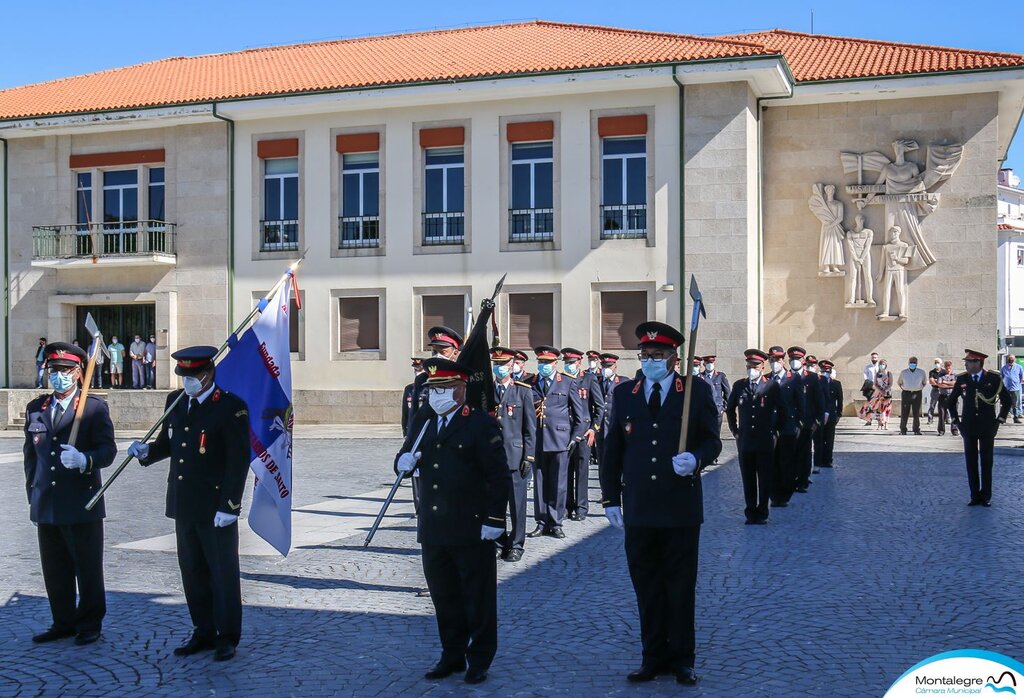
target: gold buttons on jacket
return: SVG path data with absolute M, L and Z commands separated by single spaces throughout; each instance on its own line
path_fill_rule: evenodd
M 435 505 L 431 507 L 433 511 L 437 511 L 438 507 Z
M 657 423 L 653 423 L 652 426 L 654 429 L 658 428 L 658 424 Z
M 50 470 L 53 471 L 57 470 L 56 469 L 55 466 L 51 466 Z
M 433 484 L 432 488 L 435 490 L 438 490 L 438 486 L 437 484 Z
M 657 462 L 657 457 L 652 457 L 651 460 L 651 462 Z
M 651 475 L 651 480 L 656 480 L 657 478 L 658 477 L 654 474 Z
M 652 440 L 651 444 L 653 445 L 657 445 L 657 440 Z
M 183 448 L 188 446 L 186 442 L 182 442 L 181 445 Z
M 188 432 L 189 431 L 189 427 L 187 426 L 185 426 L 184 429 L 185 432 Z
M 439 469 L 439 465 L 440 464 L 436 463 L 432 465 L 435 469 Z
M 184 459 L 179 459 L 179 464 L 183 464 L 184 463 Z
M 183 480 L 183 476 L 181 475 L 179 475 L 177 479 L 180 481 Z
M 51 486 L 56 486 L 57 483 L 55 481 L 51 481 Z
M 51 451 L 50 455 L 53 456 L 57 455 L 54 453 L 56 452 Z

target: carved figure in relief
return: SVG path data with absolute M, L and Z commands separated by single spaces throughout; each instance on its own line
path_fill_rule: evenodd
M 888 240 L 883 246 L 878 278 L 881 283 L 882 293 L 881 313 L 877 316 L 881 320 L 904 320 L 907 316 L 907 269 L 915 253 L 914 247 L 900 239 L 901 229 L 897 226 L 891 226 L 888 231 Z M 895 292 L 896 308 L 891 307 L 893 292 Z
M 844 232 L 843 228 L 844 204 L 834 199 L 836 186 L 817 183 L 812 186 L 812 194 L 808 202 L 809 208 L 821 223 L 819 250 L 819 276 L 841 276 L 845 274 L 843 248 Z
M 854 229 L 845 235 L 845 247 L 847 263 L 847 305 L 870 307 L 874 307 L 871 250 L 874 234 L 871 229 L 864 227 L 865 219 L 864 215 L 858 214 L 855 218 Z

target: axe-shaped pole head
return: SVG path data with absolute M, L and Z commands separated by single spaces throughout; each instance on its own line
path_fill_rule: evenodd
M 693 275 L 691 275 L 689 290 L 689 294 L 693 302 L 693 310 L 690 329 L 691 333 L 695 332 L 698 327 L 700 316 L 707 317 L 700 290 Z
M 102 339 L 102 334 L 90 312 L 87 315 L 85 322 L 85 326 L 93 340 L 94 351 L 99 350 L 99 343 Z

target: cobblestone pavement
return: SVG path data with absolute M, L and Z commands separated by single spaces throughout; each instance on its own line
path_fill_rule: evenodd
M 598 514 L 581 523 L 566 523 L 566 540 L 530 540 L 521 564 L 499 563 L 500 647 L 487 683 L 469 688 L 456 678 L 428 683 L 421 674 L 439 655 L 431 602 L 414 594 L 423 584 L 412 521 L 402 514 L 388 519 L 369 551 L 361 548 L 363 533 L 295 549 L 289 557 L 243 556 L 244 632 L 238 658 L 216 665 L 207 654 L 181 660 L 170 654 L 190 630 L 173 553 L 115 547 L 172 532 L 172 523 L 163 517 L 163 470 L 131 467 L 109 493 L 105 563 L 109 606 L 102 641 L 81 649 L 66 641 L 35 647 L 28 638 L 49 623 L 33 529 L 27 519 L 18 438 L 0 438 L 0 469 L 8 485 L 0 496 L 0 695 L 148 696 L 501 695 L 879 696 L 911 664 L 940 651 L 972 646 L 1024 658 L 1021 581 L 1024 564 L 1024 461 L 1015 456 L 997 456 L 993 508 L 970 508 L 959 439 L 874 432 L 849 419 L 840 429 L 835 470 L 813 476 L 814 484 L 787 509 L 774 510 L 768 527 L 742 526 L 742 495 L 732 442 L 727 442 L 719 467 L 705 475 L 706 522 L 702 534 L 697 616 L 699 687 L 686 689 L 665 677 L 652 684 L 632 687 L 623 676 L 639 664 L 638 622 L 619 533 Z M 370 438 L 338 438 L 354 432 L 321 428 L 296 434 L 296 507 L 379 491 L 390 479 L 390 456 L 399 443 L 387 429 L 369 433 Z

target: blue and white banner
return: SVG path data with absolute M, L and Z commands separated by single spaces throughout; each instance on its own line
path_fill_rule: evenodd
M 248 520 L 250 528 L 282 554 L 287 556 L 291 543 L 292 438 L 293 419 L 289 343 L 290 294 L 293 284 L 289 278 L 270 301 L 261 301 L 262 312 L 254 324 L 239 338 L 232 337 L 230 353 L 217 366 L 217 384 L 245 400 L 249 409 L 251 453 L 250 467 L 256 478 Z

